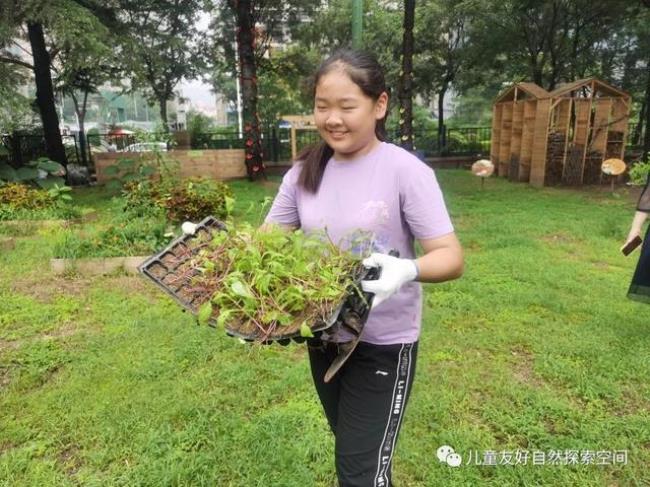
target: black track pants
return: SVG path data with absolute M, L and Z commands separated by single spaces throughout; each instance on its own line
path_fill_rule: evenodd
M 312 374 L 316 388 L 331 428 L 335 436 L 335 464 L 340 487 L 391 487 L 391 463 L 405 408 L 410 392 L 416 366 L 417 343 L 386 345 L 376 345 L 360 342 L 352 355 L 333 379 L 327 385 L 323 380 L 326 371 L 337 353 L 337 345 L 329 343 L 324 344 L 318 340 L 311 340 L 308 345 Z

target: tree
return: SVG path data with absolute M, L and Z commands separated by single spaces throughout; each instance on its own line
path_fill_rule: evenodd
M 286 45 L 295 37 L 302 24 L 301 19 L 309 17 L 320 2 L 316 0 L 268 0 L 263 2 L 230 0 L 226 2 L 215 2 L 211 27 L 213 32 L 212 81 L 216 91 L 224 93 L 233 102 L 235 98 L 235 85 L 230 81 L 236 78 L 239 82 L 243 104 L 243 119 L 247 166 L 251 179 L 264 172 L 260 128 L 262 120 L 268 123 L 283 111 L 300 105 L 303 99 L 300 95 L 296 73 L 304 68 L 306 58 L 301 55 L 308 51 L 299 49 L 286 53 L 273 51 L 272 44 L 274 40 Z M 282 89 L 288 90 L 283 94 Z
M 439 146 L 444 149 L 445 123 L 444 104 L 447 93 L 456 82 L 458 74 L 467 65 L 467 26 L 471 20 L 472 5 L 465 1 L 459 0 L 438 0 L 423 2 L 416 15 L 418 19 L 416 39 L 417 44 L 416 73 L 415 81 L 419 92 L 429 99 L 435 94 L 437 99 L 438 137 Z
M 60 14 L 60 10 L 48 4 L 42 5 L 34 0 L 26 0 L 22 2 L 6 1 L 2 6 L 0 33 L 0 47 L 4 48 L 0 54 L 0 61 L 24 67 L 33 71 L 36 88 L 36 100 L 41 118 L 47 154 L 49 158 L 63 164 L 67 162 L 59 128 L 59 122 L 54 101 L 54 94 L 51 75 L 51 57 L 47 48 L 43 24 L 48 19 L 55 17 Z M 6 49 L 20 34 L 20 27 L 27 25 L 27 38 L 31 48 L 33 63 L 28 63 L 10 54 Z
M 68 25 L 59 26 L 58 30 L 66 35 L 56 36 L 53 41 L 58 52 L 54 69 L 56 73 L 55 86 L 57 91 L 71 97 L 79 126 L 79 143 L 83 163 L 87 164 L 87 154 L 85 130 L 85 121 L 89 94 L 98 93 L 99 87 L 104 84 L 109 83 L 116 85 L 120 84 L 124 71 L 120 63 L 121 53 L 117 40 L 98 18 L 81 9 L 76 12 L 72 12 L 63 22 Z
M 0 133 L 10 133 L 26 127 L 31 124 L 32 119 L 35 114 L 31 109 L 29 98 L 20 93 L 17 87 L 28 82 L 28 69 L 11 63 L 0 63 L 0 100 L 3 100 L 0 104 Z
M 603 0 L 596 2 L 589 0 L 486 0 L 479 15 L 475 15 L 472 23 L 471 44 L 485 49 L 479 65 L 484 66 L 496 57 L 503 56 L 505 61 L 502 72 L 512 80 L 528 79 L 549 90 L 553 90 L 561 82 L 567 82 L 588 76 L 601 74 L 603 50 L 607 49 L 629 12 L 629 2 L 622 0 Z
M 134 75 L 132 88 L 143 88 L 151 101 L 158 103 L 164 126 L 168 131 L 167 102 L 174 98 L 177 85 L 183 79 L 196 79 L 205 69 L 204 52 L 197 26 L 198 16 L 204 6 L 202 0 L 121 0 L 120 19 L 127 36 L 124 40 L 125 57 L 130 60 L 130 67 Z
M 255 50 L 255 24 L 253 14 L 253 0 L 229 0 L 229 4 L 235 15 L 237 25 L 236 38 L 239 61 L 239 77 L 242 94 L 243 106 L 242 113 L 245 144 L 245 158 L 249 179 L 253 179 L 259 175 L 265 175 L 262 154 L 262 146 L 260 126 L 260 118 L 257 110 L 258 96 Z
M 398 96 L 400 104 L 399 116 L 401 145 L 407 150 L 413 150 L 412 118 L 413 120 L 412 105 L 413 89 L 412 80 L 414 40 L 413 35 L 415 12 L 415 0 L 405 0 L 404 5 L 404 16 L 402 50 L 402 66 L 399 87 L 399 92 Z
M 95 30 L 80 28 L 91 23 L 95 12 L 99 12 L 104 20 L 112 18 L 111 10 L 96 3 L 92 0 L 67 0 L 63 2 L 43 2 L 35 0 L 25 0 L 21 2 L 4 2 L 0 25 L 0 46 L 5 48 L 21 37 L 21 27 L 26 25 L 33 61 L 32 65 L 10 54 L 6 49 L 0 52 L 0 62 L 8 63 L 32 70 L 36 87 L 36 99 L 41 118 L 48 157 L 63 164 L 67 163 L 65 151 L 61 138 L 58 116 L 55 107 L 52 71 L 63 64 L 57 58 L 63 47 L 73 41 L 77 47 L 93 45 L 92 38 Z

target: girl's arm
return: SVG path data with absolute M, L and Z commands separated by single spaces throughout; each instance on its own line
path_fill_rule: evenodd
M 434 283 L 447 281 L 459 278 L 463 274 L 464 268 L 463 250 L 454 232 L 438 238 L 422 240 L 418 240 L 425 253 L 416 260 L 418 271 L 417 281 Z
M 648 215 L 645 211 L 636 211 L 632 223 L 628 236 L 625 243 L 626 244 L 636 237 L 636 236 L 640 236 L 642 231 L 642 227 Z
M 423 282 L 441 282 L 458 278 L 462 275 L 464 266 L 462 249 L 454 233 L 451 233 L 438 238 L 419 240 L 426 254 L 416 260 L 395 257 L 388 254 L 373 253 L 362 262 L 367 267 L 381 267 L 381 273 L 378 279 L 361 281 L 363 291 L 374 293 L 373 308 L 379 305 L 396 292 L 404 284 L 410 281 L 417 280 Z

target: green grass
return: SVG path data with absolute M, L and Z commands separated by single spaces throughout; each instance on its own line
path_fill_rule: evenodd
M 426 287 L 426 306 L 416 378 L 394 462 L 394 481 L 399 486 L 571 486 L 648 486 L 650 457 L 650 307 L 624 298 L 636 258 L 624 258 L 618 251 L 632 216 L 634 199 L 622 188 L 615 197 L 606 192 L 532 188 L 495 179 L 487 181 L 484 192 L 470 174 L 456 171 L 437 172 L 466 255 L 466 274 L 458 281 Z M 16 248 L 0 256 L 0 485 L 105 485 L 334 486 L 333 441 L 311 383 L 305 351 L 302 346 L 249 348 L 215 330 L 198 327 L 186 313 L 141 278 L 118 275 L 92 279 L 54 277 L 46 270 L 59 229 L 44 229 L 18 239 Z M 453 446 L 466 460 L 470 451 L 559 450 L 628 450 L 628 465 L 462 466 L 455 469 L 437 462 L 436 449 L 444 443 Z M 261 201 L 274 194 L 277 184 L 232 183 L 237 199 L 235 218 L 259 223 Z M 90 189 L 74 194 L 80 205 L 100 211 L 99 224 L 117 210 L 104 190 Z

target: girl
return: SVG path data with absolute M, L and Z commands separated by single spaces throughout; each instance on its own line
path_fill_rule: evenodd
M 643 302 L 650 303 L 650 242 L 650 226 L 647 232 L 641 249 L 641 253 L 628 293 L 629 298 Z M 650 207 L 650 175 L 649 175 L 644 189 L 638 201 L 637 208 L 625 246 L 641 234 L 643 224 L 647 218 Z
M 285 176 L 262 228 L 275 224 L 288 229 L 301 229 L 307 232 L 325 229 L 332 240 L 342 246 L 358 243 L 358 231 L 373 235 L 368 241 L 374 251 L 363 263 L 368 267 L 381 267 L 380 280 L 362 282 L 363 289 L 375 294 L 373 306 L 356 349 L 330 382 L 324 383 L 324 374 L 336 356 L 338 346 L 325 336 L 308 344 L 313 380 L 335 439 L 335 465 L 340 486 L 390 486 L 393 453 L 414 376 L 421 320 L 422 299 L 420 282 L 441 282 L 457 278 L 463 273 L 463 257 L 433 171 L 409 152 L 385 142 L 385 122 L 388 104 L 388 96 L 382 69 L 371 55 L 346 49 L 334 54 L 319 67 L 314 80 L 314 117 L 322 142 L 299 155 L 298 161 Z M 425 254 L 415 260 L 414 239 L 421 244 Z M 386 255 L 395 248 L 402 258 Z

